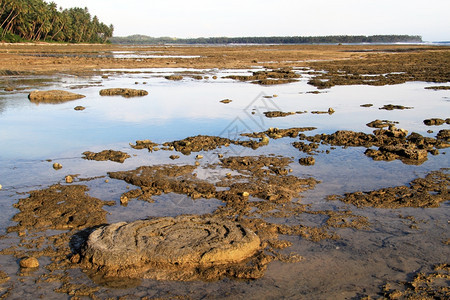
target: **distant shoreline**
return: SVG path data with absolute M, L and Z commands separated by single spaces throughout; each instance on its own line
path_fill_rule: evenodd
M 374 44 L 419 43 L 423 43 L 422 37 L 417 35 L 376 35 L 366 36 L 360 35 L 356 36 L 350 35 L 326 36 L 282 36 L 260 37 L 217 37 L 183 38 L 161 37 L 157 38 L 143 35 L 133 35 L 124 37 L 113 37 L 108 40 L 114 44 L 144 44 L 148 45 L 163 44 L 172 44 L 193 45 L 197 44 L 208 45 L 237 45 L 241 44 L 248 45 L 259 45 L 263 44 L 282 45 L 324 44 Z

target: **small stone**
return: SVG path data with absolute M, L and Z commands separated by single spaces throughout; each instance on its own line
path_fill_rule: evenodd
M 218 158 L 223 158 L 225 156 L 222 154 L 218 154 Z
M 215 80 L 219 77 L 216 76 L 211 77 Z
M 0 185 L 0 191 L 2 189 L 2 185 Z
M 54 169 L 57 170 L 61 169 L 62 167 L 63 166 L 59 163 L 54 163 L 53 166 Z
M 329 114 L 333 114 L 335 111 L 333 108 L 329 108 L 328 111 Z
M 121 196 L 120 199 L 120 204 L 123 205 L 127 205 L 129 201 L 128 197 L 124 196 Z
M 228 103 L 232 102 L 233 101 L 229 99 L 226 99 L 222 100 L 219 102 L 227 104 Z
M 71 175 L 67 175 L 65 178 L 66 183 L 72 183 L 73 181 L 73 177 Z
M 227 178 L 231 178 L 232 174 L 231 173 L 227 173 L 226 176 Z
M 261 139 L 261 143 L 264 144 L 269 144 L 269 136 L 268 138 L 265 134 Z
M 9 92 L 14 91 L 14 88 L 10 87 L 8 87 L 4 89 L 4 91 Z
M 26 257 L 20 261 L 20 267 L 25 268 L 38 268 L 39 266 L 39 262 L 36 258 L 32 257 Z
M 178 155 L 170 155 L 169 158 L 173 160 L 178 159 L 181 157 Z
M 242 195 L 244 197 L 248 197 L 250 194 L 247 192 L 242 192 L 241 196 Z
M 78 264 L 80 262 L 81 258 L 79 254 L 75 254 L 71 257 L 70 258 L 70 262 L 74 264 Z
M 196 159 L 203 159 L 203 155 L 198 155 L 197 154 Z
M 199 166 L 200 164 L 197 160 L 195 163 L 195 166 Z
M 74 110 L 79 111 L 85 110 L 85 107 L 81 106 L 76 106 L 74 109 Z
M 106 178 L 105 183 L 108 183 L 110 181 L 107 179 Z
M 279 96 L 276 94 L 273 95 L 274 99 L 275 98 Z
M 299 159 L 299 163 L 302 165 L 313 165 L 315 164 L 315 160 L 314 158 L 310 156 L 311 157 L 301 158 Z

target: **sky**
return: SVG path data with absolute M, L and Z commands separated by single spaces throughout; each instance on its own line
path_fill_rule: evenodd
M 46 0 L 54 2 L 60 7 L 87 7 L 92 15 L 97 15 L 102 23 L 115 25 L 114 36 L 124 36 L 140 34 L 156 37 L 165 36 L 183 38 L 210 37 L 275 36 L 306 36 L 398 34 L 421 35 L 424 41 L 450 41 L 450 0 L 294 0 L 226 0 L 222 1 L 206 0 L 62 0 Z

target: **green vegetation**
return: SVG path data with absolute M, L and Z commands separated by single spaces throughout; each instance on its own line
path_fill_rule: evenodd
M 115 37 L 111 38 L 111 42 L 117 44 L 323 44 L 327 43 L 331 44 L 348 43 L 392 43 L 411 42 L 413 43 L 422 42 L 421 36 L 399 35 L 384 35 L 362 36 L 349 36 L 345 35 L 335 36 L 320 36 L 304 37 L 300 36 L 282 37 L 219 37 L 203 38 L 181 39 L 166 37 L 157 38 L 141 35 L 134 35 L 126 37 Z
M 52 2 L 48 3 L 42 0 L 0 0 L 0 40 L 7 42 L 34 41 L 49 41 L 79 43 L 81 42 L 96 43 L 105 43 L 112 35 L 114 29 L 112 24 L 108 26 L 103 23 L 95 16 L 91 16 L 87 8 L 80 8 L 58 9 L 56 3 Z

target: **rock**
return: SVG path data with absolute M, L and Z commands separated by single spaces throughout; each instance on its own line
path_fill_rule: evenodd
M 303 165 L 308 165 L 306 166 L 314 165 L 315 163 L 315 159 L 312 157 L 311 156 L 304 158 L 300 158 L 299 161 L 300 164 Z
M 14 88 L 10 87 L 6 87 L 4 90 L 4 91 L 9 92 L 14 91 Z
M 59 163 L 54 163 L 53 166 L 54 169 L 57 170 L 61 169 L 62 167 L 63 166 Z
M 233 101 L 229 99 L 223 99 L 225 100 L 221 100 L 220 102 L 226 104 L 230 103 L 231 102 Z
M 73 177 L 71 175 L 67 175 L 65 178 L 66 183 L 73 183 Z
M 414 107 L 406 107 L 401 105 L 397 105 L 389 104 L 388 105 L 384 105 L 384 106 L 378 109 L 382 110 L 380 109 L 388 110 L 392 110 L 397 109 L 402 110 L 407 109 L 411 109 Z
M 79 111 L 85 110 L 85 107 L 81 106 L 76 106 L 74 109 L 74 110 Z
M 131 89 L 125 88 L 112 88 L 110 89 L 104 89 L 100 91 L 100 95 L 103 96 L 112 96 L 119 95 L 125 97 L 129 97 L 144 96 L 148 95 L 148 92 L 144 90 Z
M 240 194 L 244 197 L 249 197 L 250 194 L 247 192 L 243 192 Z
M 2 185 L 0 185 L 0 191 L 2 189 Z
M 123 194 L 120 198 L 120 204 L 123 205 L 127 205 L 129 201 L 128 197 L 127 196 L 123 196 Z
M 8 281 L 9 279 L 10 281 L 10 277 L 4 272 L 0 270 L 0 284 L 2 284 Z M 0 290 L 1 292 L 1 288 Z
M 197 154 L 196 159 L 203 159 L 203 155 L 198 155 Z
M 32 257 L 25 257 L 27 258 L 23 258 L 20 262 L 20 267 L 25 268 L 38 268 L 39 266 L 39 262 L 36 258 Z
M 164 77 L 168 80 L 178 81 L 183 79 L 183 76 L 179 75 L 172 75 L 168 76 L 166 76 Z
M 373 128 L 381 128 L 393 126 L 393 124 L 398 124 L 398 122 L 395 122 L 387 120 L 381 120 L 377 119 L 373 121 L 366 124 L 366 126 Z
M 82 154 L 86 156 L 82 158 L 89 160 L 104 161 L 108 160 L 116 162 L 123 163 L 126 159 L 131 157 L 130 155 L 124 152 L 112 150 L 103 150 L 102 152 L 96 153 L 88 151 L 87 151 Z
M 273 111 L 269 111 L 267 112 L 263 112 L 264 115 L 268 118 L 283 117 L 295 114 L 295 112 L 291 112 Z
M 218 77 L 214 75 L 213 77 L 212 75 L 212 77 L 215 81 Z
M 374 105 L 372 104 L 363 104 L 359 106 L 362 107 L 367 107 L 365 108 L 371 107 Z
M 151 278 L 161 280 L 197 280 L 201 269 L 222 268 L 231 268 L 236 264 L 256 255 L 261 248 L 261 243 L 259 237 L 239 223 L 221 218 L 206 216 L 183 215 L 185 216 L 156 218 L 149 220 L 141 220 L 129 223 L 121 222 L 98 228 L 91 233 L 82 251 L 82 261 L 88 268 L 99 270 L 107 276 L 113 276 L 137 278 Z
M 178 155 L 170 155 L 169 158 L 173 160 L 178 159 L 181 157 Z
M 335 111 L 333 108 L 329 108 L 328 111 L 329 114 L 333 114 Z
M 80 99 L 85 97 L 86 96 L 66 91 L 58 90 L 40 91 L 36 90 L 36 91 L 31 92 L 28 97 L 31 102 L 40 103 L 60 103 L 68 101 Z
M 431 119 L 427 119 L 423 121 L 424 124 L 428 126 L 432 126 L 433 125 L 437 126 L 442 125 L 447 122 L 446 121 L 446 120 L 441 119 L 437 118 L 433 118 Z

